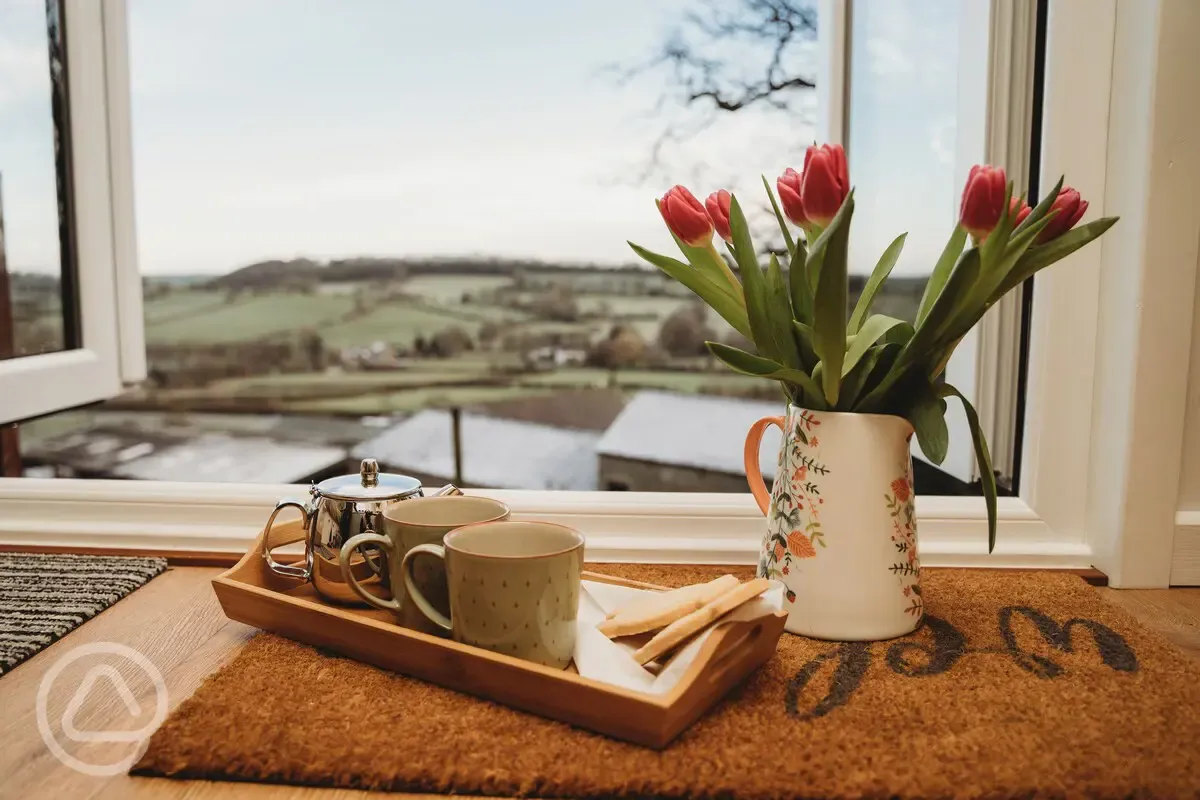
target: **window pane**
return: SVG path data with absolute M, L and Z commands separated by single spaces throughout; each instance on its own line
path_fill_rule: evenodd
M 914 319 L 924 285 L 957 220 L 957 191 L 955 167 L 960 0 L 856 0 L 853 6 L 848 129 L 848 159 L 857 192 L 851 247 L 851 270 L 865 281 L 879 256 L 899 233 L 909 232 L 901 256 L 873 308 L 874 312 L 909 320 Z
M 736 337 L 721 320 L 693 304 L 688 292 L 638 261 L 626 239 L 667 254 L 675 249 L 652 202 L 673 183 L 686 183 L 700 198 L 721 187 L 740 193 L 764 244 L 777 234 L 760 182 L 802 162 L 802 147 L 816 136 L 815 4 L 710 3 L 705 0 L 470 1 L 451 4 L 388 0 L 261 1 L 129 0 L 135 187 L 151 382 L 105 407 L 23 426 L 23 450 L 28 466 L 59 474 L 177 480 L 302 481 L 353 470 L 364 456 L 433 484 L 456 480 L 450 408 L 459 408 L 464 484 L 506 488 L 746 491 L 740 453 L 750 422 L 781 407 L 777 385 L 731 373 L 708 356 L 703 341 Z M 769 475 L 776 456 L 765 443 L 764 467 Z
M 69 273 L 69 224 L 65 206 L 65 154 L 57 151 L 67 143 L 66 98 L 62 77 L 63 54 L 57 3 L 40 0 L 14 0 L 0 4 L 0 359 L 67 349 L 75 326 L 67 324 L 74 304 L 64 302 L 64 275 Z

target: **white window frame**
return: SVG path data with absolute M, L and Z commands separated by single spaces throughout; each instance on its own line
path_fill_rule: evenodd
M 1040 186 L 1051 186 L 1062 172 L 1090 200 L 1089 219 L 1116 212 L 1124 216 L 1116 232 L 1037 277 L 1032 314 L 1020 495 L 999 500 L 1000 529 L 994 554 L 986 553 L 986 515 L 981 497 L 918 497 L 921 561 L 928 566 L 1100 568 L 1115 586 L 1166 586 L 1170 565 L 1189 343 L 1138 304 L 1147 296 L 1168 303 L 1175 320 L 1191 320 L 1196 264 L 1193 240 L 1190 265 L 1168 257 L 1155 244 L 1163 226 L 1147 210 L 1180 195 L 1154 127 L 1155 112 L 1181 96 L 1153 92 L 1161 11 L 1171 0 L 1056 0 L 1050 5 Z M 249 547 L 277 498 L 297 492 L 296 486 L 184 484 L 145 482 L 0 479 L 0 546 L 120 550 L 186 555 L 242 552 Z M 763 529 L 762 518 L 750 495 L 518 491 L 488 491 L 519 514 L 574 525 L 586 534 L 590 560 L 753 564 Z M 1100 310 L 1126 320 L 1117 332 L 1099 325 Z M 845 98 L 834 69 L 828 97 Z M 1100 453 L 1121 467 L 1104 473 L 1098 466 Z M 1171 288 L 1185 281 L 1187 292 Z
M 64 12 L 72 174 L 81 340 L 79 349 L 0 360 L 0 425 L 118 396 L 125 384 L 145 378 L 145 364 L 140 282 L 133 229 L 131 156 L 124 3 L 98 3 L 93 0 L 64 0 Z

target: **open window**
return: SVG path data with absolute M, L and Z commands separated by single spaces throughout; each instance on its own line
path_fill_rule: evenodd
M 127 72 L 125 66 L 123 5 L 82 0 L 25 0 L 0 7 L 0 118 L 0 425 L 110 398 L 144 376 L 140 287 L 132 229 Z
M 1066 171 L 1102 215 L 1113 13 L 1084 3 L 854 0 L 694 1 L 693 10 L 722 15 L 672 43 L 688 14 L 637 0 L 592 4 L 546 3 L 519 15 L 498 4 L 385 6 L 61 0 L 67 59 L 70 247 L 61 292 L 76 302 L 78 323 L 56 351 L 0 361 L 0 420 L 25 419 L 109 397 L 148 373 L 141 386 L 98 408 L 69 414 L 77 437 L 56 427 L 65 414 L 21 425 L 25 473 L 58 478 L 0 480 L 0 538 L 102 547 L 110 531 L 167 549 L 237 550 L 289 484 L 350 470 L 356 457 L 383 455 L 388 467 L 441 483 L 462 463 L 463 483 L 493 490 L 518 512 L 579 525 L 598 557 L 623 558 L 674 548 L 689 560 L 739 560 L 757 545 L 762 520 L 746 492 L 739 451 L 746 424 L 731 411 L 754 403 L 753 418 L 779 411 L 777 387 L 718 369 L 692 346 L 711 319 L 680 314 L 668 339 L 680 358 L 636 364 L 665 345 L 663 326 L 688 299 L 675 285 L 609 268 L 634 261 L 626 237 L 664 251 L 672 246 L 650 202 L 673 181 L 752 196 L 814 139 L 844 142 L 863 200 L 880 196 L 908 143 L 922 147 L 925 209 L 899 201 L 856 215 L 855 234 L 867 234 L 874 215 L 885 238 L 910 228 L 910 284 L 921 280 L 919 238 L 945 242 L 965 173 L 973 162 L 1003 163 L 1022 190 Z M 1093 556 L 1083 526 L 1089 451 L 1100 248 L 1042 276 L 1023 320 L 1021 303 L 994 311 L 950 366 L 985 422 L 997 469 L 1014 483 L 1012 497 L 1001 498 L 997 551 L 988 558 L 984 507 L 965 430 L 952 432 L 955 449 L 917 501 L 925 562 L 1087 566 Z M 722 24 L 762 9 L 787 11 L 792 39 L 771 74 L 771 26 Z M 869 106 L 892 98 L 939 110 L 932 130 L 920 109 L 881 128 Z M 1047 110 L 1055 115 L 1038 131 L 1035 70 L 1047 34 Z M 3 175 L 10 273 L 17 253 L 14 190 Z M 534 472 L 509 468 L 522 448 L 547 454 Z M 433 274 L 466 253 L 482 263 L 453 277 Z M 1065 64 L 1086 44 L 1091 66 L 1067 80 Z M 588 486 L 558 461 L 595 463 Z M 868 274 L 880 245 L 864 241 L 858 274 Z M 719 56 L 726 84 L 709 85 L 705 65 Z M 766 56 L 767 80 L 737 59 Z M 640 414 L 666 414 L 666 423 L 630 424 Z M 912 230 L 916 218 L 942 221 L 934 232 Z M 1021 385 L 1020 352 L 1028 345 L 1028 386 Z M 739 429 L 721 440 L 714 430 L 727 418 Z M 64 496 L 78 499 L 79 518 L 59 507 Z M 706 31 L 732 35 L 719 46 L 699 37 Z M 140 231 L 133 235 L 134 162 Z M 59 456 L 84 459 L 66 469 L 54 466 Z

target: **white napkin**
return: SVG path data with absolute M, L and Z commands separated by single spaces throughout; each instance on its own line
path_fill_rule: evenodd
M 715 628 L 711 626 L 677 652 L 657 675 L 637 663 L 632 656 L 636 648 L 632 644 L 610 640 L 596 629 L 608 613 L 649 591 L 633 588 L 584 580 L 579 606 L 574 661 L 580 675 L 642 693 L 661 694 L 668 692 L 676 685 Z M 764 593 L 721 618 L 721 622 L 755 619 L 781 610 L 783 605 L 783 584 L 772 580 L 772 586 Z

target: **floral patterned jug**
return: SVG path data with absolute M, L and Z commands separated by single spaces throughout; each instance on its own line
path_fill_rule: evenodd
M 758 563 L 758 575 L 779 580 L 786 584 L 787 631 L 811 637 L 836 640 L 876 640 L 900 636 L 915 630 L 922 617 L 910 450 L 913 427 L 901 416 L 813 411 L 790 405 L 786 417 L 766 417 L 751 426 L 745 445 L 745 465 L 749 486 L 768 520 Z M 768 494 L 759 465 L 759 449 L 764 430 L 773 423 L 784 431 L 773 488 Z

